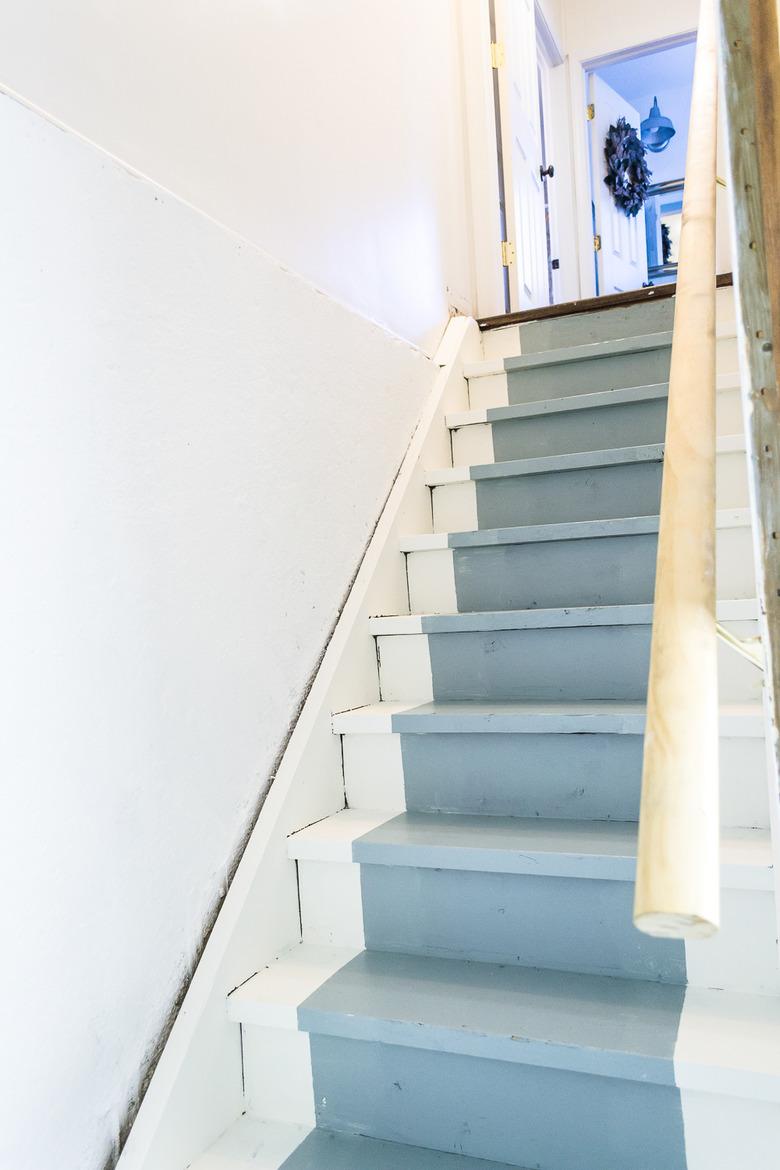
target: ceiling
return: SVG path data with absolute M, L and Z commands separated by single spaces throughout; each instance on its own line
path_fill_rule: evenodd
M 596 73 L 625 99 L 633 104 L 640 98 L 653 94 L 661 94 L 669 90 L 690 86 L 692 81 L 696 42 L 691 42 L 598 68 Z

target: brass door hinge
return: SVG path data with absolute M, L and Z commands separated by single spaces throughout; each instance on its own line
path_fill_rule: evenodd
M 599 252 L 602 247 L 602 240 L 600 235 L 596 234 L 593 238 L 593 245 L 594 251 Z
M 490 43 L 490 53 L 491 67 L 496 70 L 505 64 L 505 53 L 504 44 L 500 42 Z
M 595 116 L 595 107 L 594 103 L 591 103 L 586 106 L 586 119 L 590 121 L 594 120 Z
M 511 263 L 513 263 L 516 257 L 516 253 L 514 244 L 507 240 L 501 242 L 501 248 L 502 266 L 509 267 Z

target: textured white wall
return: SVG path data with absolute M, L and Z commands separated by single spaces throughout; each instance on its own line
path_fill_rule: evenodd
M 125 4 L 100 0 L 24 0 L 1 0 L 0 82 L 258 245 L 338 299 L 431 352 L 444 329 L 449 305 L 470 308 L 471 288 L 456 6 L 455 0 L 342 0 L 326 3 L 315 0 L 165 0 L 138 0 Z
M 0 187 L 0 221 L 4 226 L 0 319 L 2 549 L 3 728 L 0 758 L 4 787 L 0 856 L 5 903 L 0 1001 L 6 1009 L 0 1094 L 0 1166 L 9 1170 L 97 1170 L 108 1156 L 139 1071 L 191 960 L 196 941 L 371 531 L 436 370 L 421 353 L 329 299 L 237 237 L 8 98 L 0 98 L 0 125 L 6 180 Z

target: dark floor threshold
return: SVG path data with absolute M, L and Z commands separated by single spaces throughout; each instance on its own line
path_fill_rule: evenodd
M 642 303 L 674 296 L 676 292 L 676 283 L 669 283 L 630 291 L 585 299 L 478 319 L 478 324 L 481 330 L 486 330 L 557 317 Z M 716 275 L 716 288 L 733 286 L 733 272 Z

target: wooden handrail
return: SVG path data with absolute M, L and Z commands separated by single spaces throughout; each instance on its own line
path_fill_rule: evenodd
M 701 0 L 686 165 L 665 448 L 640 813 L 634 919 L 637 928 L 658 937 L 699 938 L 712 934 L 719 926 L 718 714 L 715 603 L 715 398 L 716 386 L 715 271 L 716 165 L 718 78 L 715 0 Z

